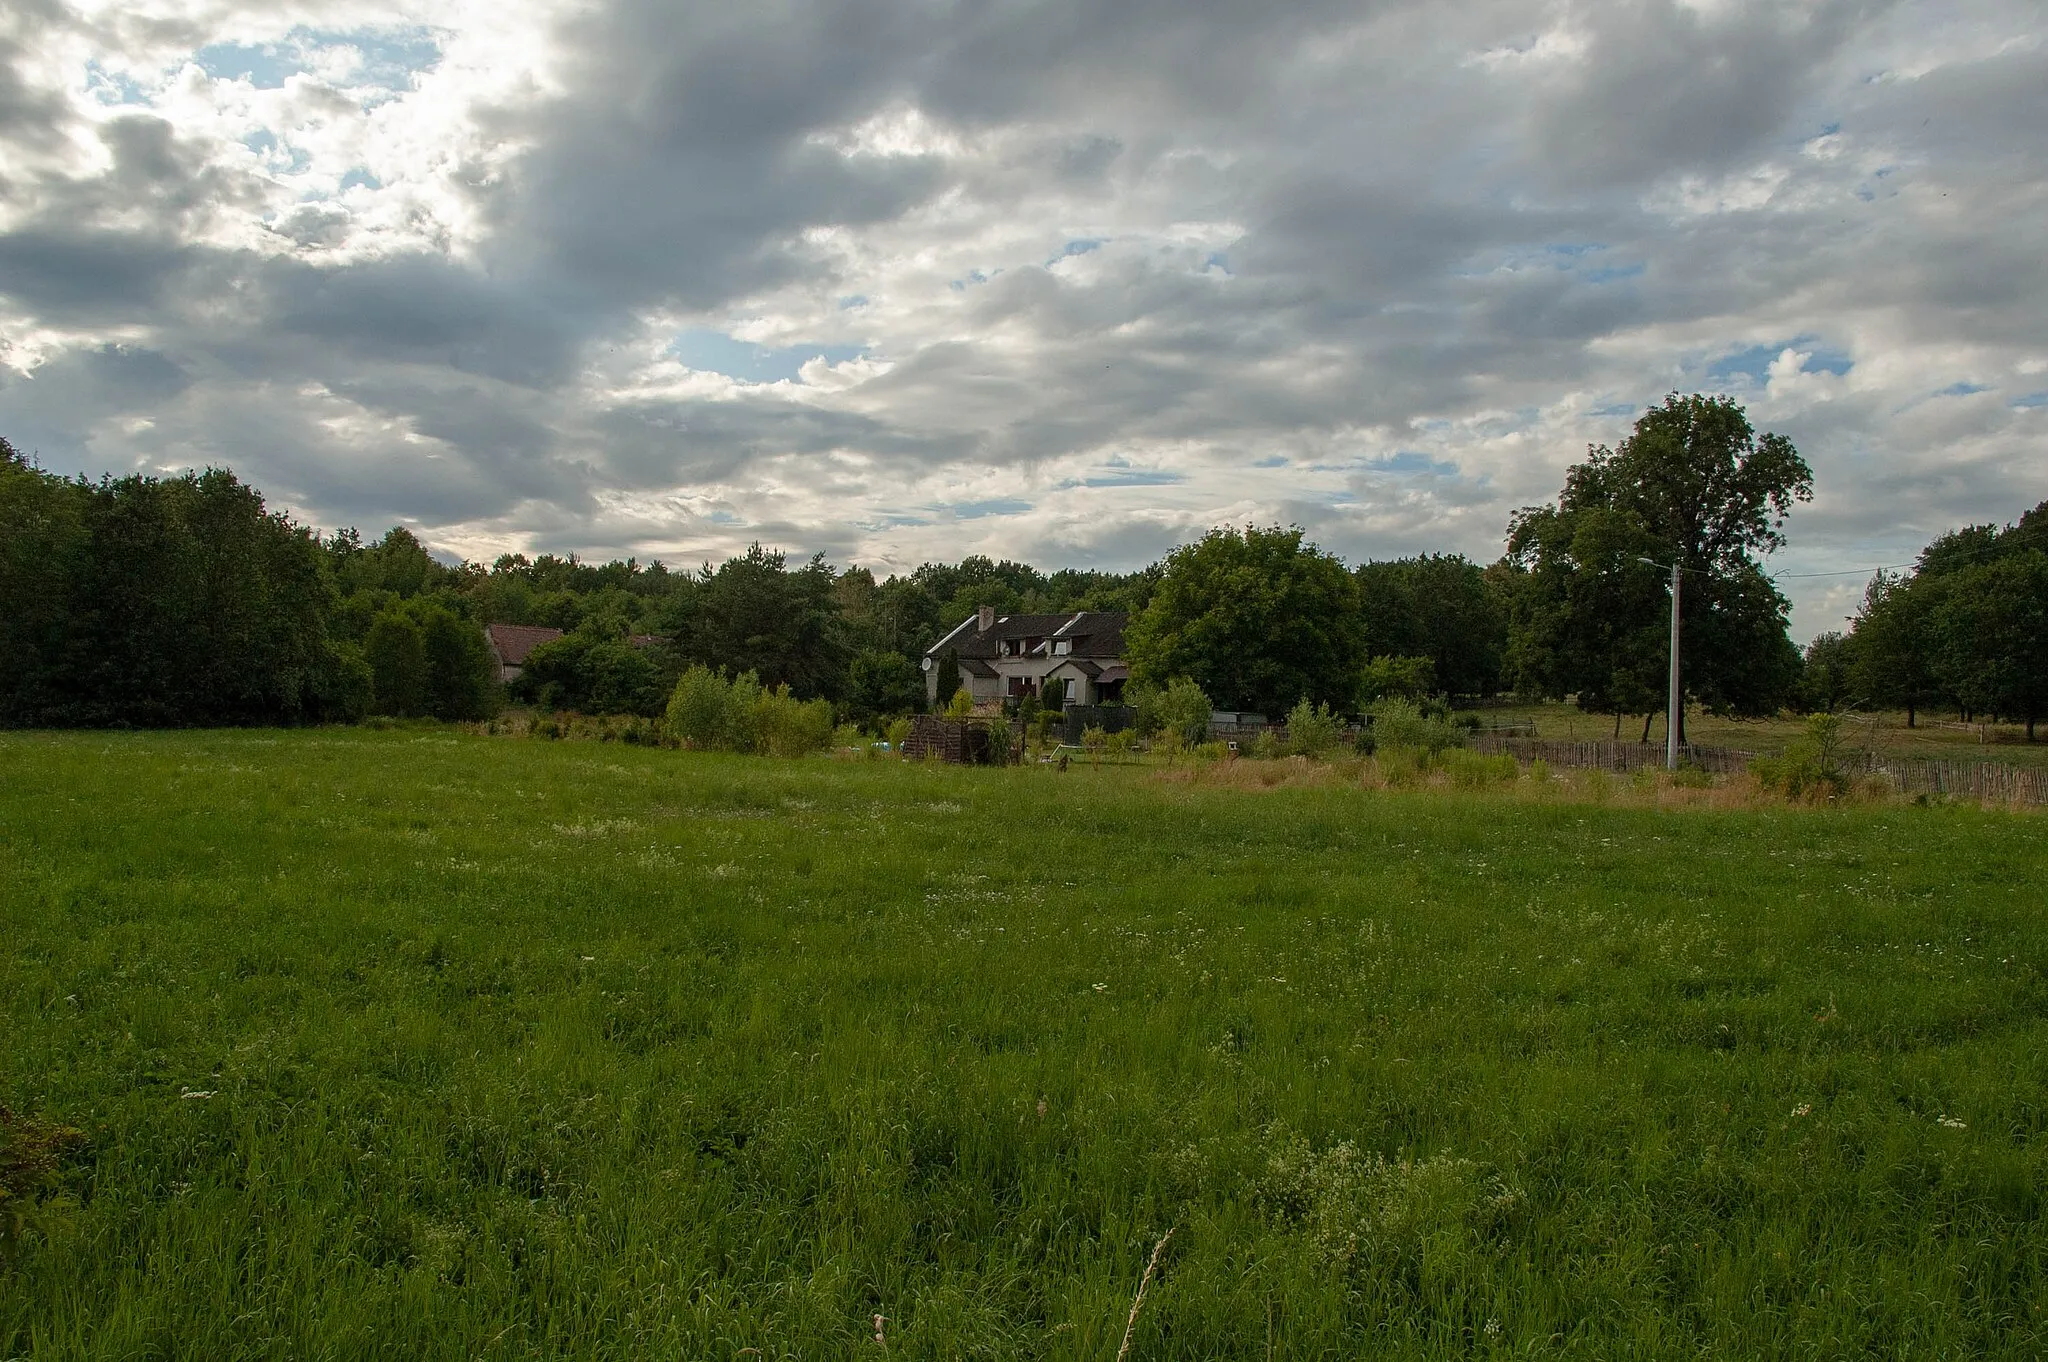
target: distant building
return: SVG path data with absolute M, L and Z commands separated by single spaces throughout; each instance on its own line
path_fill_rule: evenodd
M 499 681 L 508 684 L 520 675 L 526 658 L 539 645 L 564 637 L 564 631 L 555 628 L 504 624 L 492 624 L 485 627 L 486 638 L 499 668 Z
M 538 646 L 564 637 L 564 631 L 558 628 L 504 624 L 485 625 L 486 638 L 499 669 L 499 681 L 508 684 L 518 678 L 529 655 Z M 667 637 L 655 635 L 630 635 L 626 641 L 637 649 L 670 642 Z
M 977 704 L 1045 693 L 1047 682 L 1065 682 L 1065 705 L 1095 705 L 1119 703 L 1129 673 L 1122 657 L 1126 613 L 1086 611 L 1069 613 L 999 616 L 991 607 L 983 607 L 927 650 L 922 661 L 929 705 L 938 706 L 950 698 L 937 696 L 937 671 L 947 652 L 956 654 L 963 684 Z

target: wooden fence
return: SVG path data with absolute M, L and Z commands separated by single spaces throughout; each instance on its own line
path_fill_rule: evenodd
M 1943 795 L 2014 804 L 2048 805 L 2048 767 L 1999 762 L 1892 757 L 1868 751 L 1844 755 L 1843 767 L 1851 776 L 1882 776 L 1907 795 Z M 1483 753 L 1512 755 L 1524 762 L 1540 759 L 1554 766 L 1628 772 L 1647 767 L 1662 767 L 1667 754 L 1661 745 L 1605 741 L 1577 742 L 1510 737 L 1483 732 L 1474 736 L 1472 748 Z M 1758 754 L 1747 750 L 1686 745 L 1680 748 L 1680 758 L 1703 770 L 1724 774 L 1744 771 Z

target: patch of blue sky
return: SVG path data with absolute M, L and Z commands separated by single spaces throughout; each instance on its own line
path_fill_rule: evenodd
M 1372 471 L 1402 474 L 1425 473 L 1437 476 L 1457 476 L 1460 470 L 1456 462 L 1437 460 L 1422 451 L 1405 450 L 1366 461 L 1362 467 Z
M 2022 409 L 2032 409 L 2048 407 L 2048 390 L 2029 394 L 2016 398 L 2010 403 L 2011 407 Z
M 140 105 L 149 103 L 148 92 L 127 73 L 108 72 L 97 60 L 88 60 L 86 67 L 88 89 L 96 100 L 105 105 Z
M 251 45 L 235 42 L 208 44 L 193 54 L 193 60 L 211 78 L 229 80 L 245 80 L 257 88 L 280 88 L 290 76 L 302 73 L 307 67 L 297 52 L 289 50 L 282 44 Z
M 395 91 L 411 88 L 418 76 L 432 69 L 441 59 L 443 35 L 430 28 L 416 26 L 392 29 L 332 30 L 295 28 L 280 41 L 262 44 L 231 42 L 210 44 L 194 52 L 193 59 L 208 75 L 218 79 L 245 80 L 257 88 L 281 88 L 292 75 L 303 74 L 314 66 L 313 55 L 324 49 L 347 47 L 359 55 L 354 69 L 344 79 L 346 84 L 372 86 Z
M 1706 369 L 1706 377 L 1716 382 L 1727 382 L 1739 378 L 1760 386 L 1766 379 L 1770 365 L 1787 349 L 1807 354 L 1801 365 L 1801 372 L 1845 375 L 1854 365 L 1845 352 L 1818 343 L 1814 337 L 1802 336 L 1785 341 L 1746 347 L 1723 355 L 1710 362 Z
M 723 509 L 716 509 L 704 515 L 703 519 L 714 524 L 729 526 L 737 526 L 745 523 L 741 517 L 731 511 Z
M 1605 405 L 1591 410 L 1590 415 L 1600 417 L 1634 416 L 1640 409 L 1637 404 L 1624 402 Z
M 1046 261 L 1047 268 L 1055 265 L 1062 260 L 1079 256 L 1095 251 L 1105 244 L 1107 238 L 1077 238 L 1067 242 L 1063 248 Z
M 1644 274 L 1646 267 L 1641 261 L 1622 265 L 1604 265 L 1584 270 L 1578 272 L 1578 277 L 1588 283 L 1601 284 L 1638 277 Z
M 837 303 L 838 307 L 842 310 L 857 310 L 867 307 L 870 301 L 866 295 L 856 294 L 840 298 Z
M 1204 270 L 1215 270 L 1227 276 L 1234 277 L 1234 271 L 1231 266 L 1228 254 L 1224 252 L 1213 252 L 1205 259 Z
M 1289 459 L 1285 456 L 1274 455 L 1254 460 L 1251 466 L 1257 468 L 1275 468 L 1284 467 L 1289 464 Z
M 691 328 L 680 333 L 669 347 L 669 353 L 692 370 L 718 373 L 745 383 L 758 384 L 799 380 L 802 366 L 817 357 L 836 364 L 865 355 L 863 346 L 808 344 L 778 348 L 763 347 L 708 328 Z
M 963 520 L 1022 514 L 1033 510 L 1033 503 L 1013 498 L 996 498 L 986 500 L 938 505 L 932 508 L 937 511 L 950 514 L 955 520 Z
M 1965 381 L 1958 381 L 1938 390 L 1935 395 L 1939 397 L 1957 397 L 1966 396 L 1988 391 L 1987 386 Z
M 352 188 L 360 186 L 375 190 L 383 188 L 383 181 L 363 167 L 354 167 L 344 174 L 339 185 L 340 192 L 345 192 Z
M 963 291 L 971 284 L 985 284 L 1003 271 L 999 269 L 992 271 L 984 271 L 980 269 L 974 269 L 962 278 L 951 281 L 950 286 L 954 291 Z
M 1165 470 L 1119 469 L 1113 472 L 1077 479 L 1068 479 L 1059 484 L 1060 489 L 1083 488 L 1151 487 L 1181 484 L 1187 480 L 1186 475 Z

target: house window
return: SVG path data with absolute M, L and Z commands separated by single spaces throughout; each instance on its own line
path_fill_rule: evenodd
M 1054 643 L 1053 652 L 1055 656 L 1064 656 L 1069 654 L 1071 647 L 1071 640 L 1058 640 Z

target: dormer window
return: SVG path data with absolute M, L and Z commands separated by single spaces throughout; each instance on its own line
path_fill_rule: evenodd
M 1053 652 L 1054 656 L 1064 656 L 1070 653 L 1071 641 L 1062 639 L 1054 641 Z

